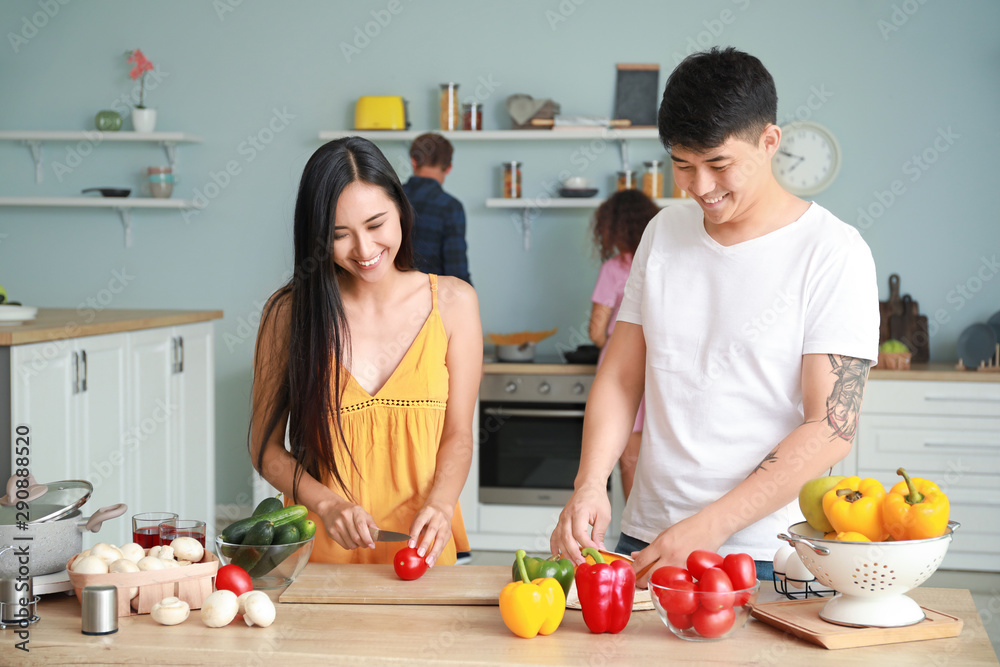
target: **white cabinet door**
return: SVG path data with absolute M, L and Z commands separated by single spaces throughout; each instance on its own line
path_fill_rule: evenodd
M 173 433 L 176 439 L 172 446 L 173 466 L 179 473 L 175 478 L 173 493 L 177 501 L 174 506 L 182 518 L 205 520 L 208 530 L 207 540 L 214 540 L 215 489 L 214 484 L 214 353 L 213 327 L 209 322 L 174 328 L 173 332 L 178 350 L 177 367 L 172 376 L 172 401 L 180 408 L 175 411 Z
M 84 509 L 84 514 L 89 515 L 103 507 L 120 503 L 129 503 L 127 484 L 129 478 L 123 448 L 124 437 L 127 431 L 126 362 L 127 334 L 100 335 L 75 340 L 80 364 L 80 390 L 74 398 L 78 458 L 82 458 L 77 477 L 90 481 L 94 488 L 93 494 Z M 98 535 L 86 534 L 85 549 L 98 541 L 119 545 L 131 541 L 130 512 L 105 524 Z
M 174 339 L 170 328 L 159 328 L 130 333 L 129 355 L 130 395 L 129 431 L 126 441 L 126 464 L 130 474 L 130 513 L 176 511 L 177 500 L 171 480 L 177 475 L 171 448 L 175 439 L 175 419 L 180 407 L 172 398 L 173 370 L 175 359 Z
M 30 470 L 39 484 L 74 478 L 78 469 L 75 423 L 72 401 L 75 397 L 76 365 L 72 341 L 53 341 L 44 343 L 15 346 L 11 349 L 11 409 L 12 427 L 25 426 L 29 428 Z

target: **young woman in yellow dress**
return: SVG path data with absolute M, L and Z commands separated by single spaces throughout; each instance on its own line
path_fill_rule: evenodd
M 255 468 L 290 501 L 306 505 L 318 526 L 311 561 L 351 563 L 389 563 L 404 543 L 375 542 L 374 528 L 410 534 L 409 543 L 430 563 L 455 563 L 456 551 L 469 549 L 457 502 L 471 466 L 473 415 L 482 369 L 482 334 L 476 293 L 468 283 L 453 277 L 428 275 L 411 269 L 413 213 L 395 173 L 379 149 L 366 140 L 352 136 L 325 144 L 309 160 L 302 176 L 294 216 L 294 271 L 291 279 L 270 298 L 262 316 L 255 352 L 250 449 Z

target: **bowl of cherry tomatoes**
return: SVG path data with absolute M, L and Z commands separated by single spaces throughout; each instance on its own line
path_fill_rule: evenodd
M 748 554 L 733 554 L 723 557 L 710 551 L 696 550 L 689 555 L 685 568 L 673 566 L 660 567 L 651 574 L 649 585 L 652 601 L 661 619 L 674 635 L 687 641 L 715 641 L 730 637 L 746 624 L 758 595 L 760 583 L 757 579 L 754 561 Z

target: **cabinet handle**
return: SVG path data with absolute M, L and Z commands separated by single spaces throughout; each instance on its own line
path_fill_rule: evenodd
M 182 336 L 177 338 L 178 344 L 179 355 L 178 362 L 178 373 L 183 373 L 184 369 L 184 340 Z
M 172 337 L 171 340 L 172 350 L 171 355 L 171 373 L 176 375 L 178 367 L 178 341 L 177 337 Z
M 975 402 L 996 403 L 1000 402 L 1000 398 L 996 397 L 987 397 L 977 396 L 973 397 L 953 396 L 925 396 L 925 400 L 930 401 L 955 402 Z
M 87 392 L 87 378 L 88 374 L 87 357 L 86 351 L 82 350 L 80 353 L 83 366 L 83 374 L 80 382 L 81 386 L 80 392 Z
M 997 444 L 974 443 L 948 442 L 940 442 L 924 441 L 924 447 L 928 448 L 951 449 L 968 449 L 992 451 L 995 452 L 998 448 Z
M 72 392 L 74 395 L 80 392 L 79 376 L 79 356 L 77 352 L 73 352 L 73 373 Z

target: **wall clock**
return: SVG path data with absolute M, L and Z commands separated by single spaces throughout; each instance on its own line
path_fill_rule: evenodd
M 833 133 L 825 127 L 815 122 L 805 121 L 791 123 L 782 127 L 782 140 L 772 162 L 772 169 L 775 177 L 779 184 L 791 193 L 798 195 L 811 195 L 823 191 L 835 180 L 841 165 L 841 153 L 839 145 Z

